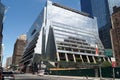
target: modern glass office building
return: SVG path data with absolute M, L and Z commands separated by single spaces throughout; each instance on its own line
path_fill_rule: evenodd
M 107 0 L 80 0 L 81 2 L 81 11 L 89 13 L 91 16 L 95 16 L 97 19 L 97 23 L 98 25 L 100 38 L 103 44 L 106 49 L 111 49 L 111 45 L 110 32 L 109 32 L 111 28 L 111 22 L 110 18 L 109 5 Z
M 97 17 L 98 25 L 99 28 L 104 26 L 108 23 L 110 23 L 110 17 L 109 12 L 108 1 L 106 0 L 99 0 L 101 1 L 95 0 L 80 0 L 81 2 L 80 1 L 81 5 L 81 11 L 88 13 L 91 15 L 92 13 L 92 17 L 93 16 Z
M 97 23 L 97 21 L 95 17 L 94 18 L 89 16 L 88 14 L 80 12 L 76 10 L 60 5 L 56 3 L 53 3 L 50 1 L 49 0 L 41 13 L 36 20 L 31 28 L 28 33 L 28 42 L 24 53 L 23 58 L 21 62 L 22 63 L 25 65 L 31 65 L 35 63 L 40 63 L 38 62 L 42 60 L 47 62 L 55 67 L 65 67 L 62 63 L 62 62 L 66 62 L 66 64 L 70 62 L 79 63 L 79 65 L 83 63 L 97 63 L 98 59 L 98 56 L 103 61 L 109 60 L 108 58 L 104 56 L 104 48 L 99 38 Z M 99 50 L 99 56 L 96 55 L 96 45 Z M 72 66 L 68 66 L 66 67 L 70 67 Z
M 109 18 L 110 18 L 110 16 L 112 15 L 113 12 L 113 8 L 114 6 L 120 6 L 120 0 L 101 0 L 97 2 L 105 1 L 105 4 L 106 4 L 106 9 L 105 10 L 106 10 L 107 14 L 103 14 L 106 15 L 106 18 L 108 21 L 106 24 L 106 25 L 100 28 L 99 28 L 99 35 L 100 35 L 100 38 L 105 48 L 107 49 L 112 49 L 111 38 L 110 38 L 110 30 L 112 27 L 111 27 L 112 26 Z M 101 13 L 103 13 L 102 11 L 101 13 L 99 12 L 101 16 Z M 101 8 L 102 10 L 104 7 Z M 98 5 L 97 3 L 96 5 Z M 109 15 L 107 15 L 109 13 Z M 103 6 L 103 5 L 100 5 Z M 96 9 L 99 10 L 99 9 Z M 107 4 L 107 3 L 109 3 Z M 108 7 L 108 9 L 107 8 Z M 95 0 L 96 1 L 96 0 Z M 109 10 L 109 11 L 108 10 Z M 101 20 L 102 21 L 102 20 Z
M 92 4 L 91 0 L 80 0 L 80 11 L 87 13 L 92 16 L 93 16 L 92 5 Z
M 2 63 L 1 60 L 2 62 L 2 45 L 3 33 L 2 35 L 3 27 L 3 21 L 4 15 L 5 7 L 1 2 L 0 0 L 0 67 Z

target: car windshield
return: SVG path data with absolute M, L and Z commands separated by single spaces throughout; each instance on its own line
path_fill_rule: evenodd
M 2 72 L 2 74 L 13 74 L 13 72 Z

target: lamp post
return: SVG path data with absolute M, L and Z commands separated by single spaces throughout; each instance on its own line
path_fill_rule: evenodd
M 113 80 L 115 80 L 115 70 L 113 66 Z
M 102 75 L 101 64 L 101 58 L 99 56 L 99 70 L 100 74 L 99 72 L 100 76 L 100 80 L 102 80 Z

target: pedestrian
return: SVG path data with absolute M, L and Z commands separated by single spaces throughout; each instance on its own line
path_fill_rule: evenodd
M 38 69 L 37 64 L 35 62 L 34 65 L 34 71 L 36 75 L 38 71 Z

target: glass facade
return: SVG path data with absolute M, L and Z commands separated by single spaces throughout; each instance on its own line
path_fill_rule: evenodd
M 92 7 L 91 0 L 80 0 L 81 6 L 81 11 L 88 13 L 92 16 L 93 16 Z
M 2 43 L 3 33 L 2 35 L 3 27 L 3 21 L 4 15 L 5 7 L 1 2 L 0 0 L 0 67 L 2 63 L 1 61 L 2 59 L 2 54 L 3 56 L 2 51 Z
M 20 64 L 24 66 L 23 69 L 23 71 L 25 67 L 26 68 L 27 65 L 28 66 L 30 66 L 31 64 L 35 64 L 31 62 L 40 62 L 38 58 L 37 57 L 41 58 L 40 57 L 40 55 L 42 51 L 42 42 L 41 42 L 43 38 L 42 37 L 42 27 L 44 23 L 44 11 L 42 11 L 31 27 L 27 33 L 27 43 L 25 48 L 24 53 L 22 57 L 22 61 L 21 59 Z M 32 70 L 29 70 L 29 68 L 29 67 L 27 67 L 28 69 L 27 68 L 26 70 L 30 71 Z
M 110 32 L 109 32 L 111 28 L 111 22 L 110 18 L 109 5 L 107 0 L 81 0 L 81 11 L 86 12 L 90 14 L 91 14 L 92 11 L 92 16 L 95 16 L 97 19 L 97 23 L 98 25 L 100 38 L 103 44 L 106 49 L 111 49 L 111 45 Z M 87 8 L 88 7 L 90 8 Z M 89 11 L 91 12 L 88 12 Z
M 33 51 L 33 52 L 31 51 L 33 55 L 33 57 L 31 57 L 31 61 L 34 61 L 34 59 L 36 60 L 35 54 L 39 54 L 42 55 L 42 60 L 43 58 L 49 62 L 51 62 L 55 63 L 51 65 L 53 65 L 57 67 L 55 64 L 57 62 L 62 62 L 60 61 L 68 62 L 72 61 L 72 62 L 91 63 L 97 63 L 97 60 L 95 59 L 98 59 L 95 53 L 96 53 L 96 45 L 98 46 L 99 52 L 99 57 L 105 61 L 104 48 L 99 38 L 97 23 L 97 21 L 95 17 L 89 17 L 89 15 L 67 7 L 60 5 L 56 3 L 52 3 L 51 1 L 48 1 L 42 12 L 42 15 L 39 16 L 37 20 L 38 20 L 38 23 L 35 20 L 35 24 L 41 24 L 38 26 L 32 26 L 28 33 L 28 44 L 25 51 L 24 58 L 26 58 L 29 53 L 27 53 L 27 49 L 32 49 Z M 63 66 L 65 67 L 64 65 L 60 64 L 59 63 L 59 67 Z M 31 33 L 33 34 L 34 32 L 34 36 L 31 35 Z M 32 43 L 34 46 L 31 48 Z M 40 60 L 40 59 L 41 58 L 37 59 Z M 36 30 L 36 34 L 35 32 Z M 41 19 L 43 20 L 40 20 Z
M 109 9 L 107 0 L 99 0 L 101 1 L 95 0 L 81 0 L 81 11 L 91 14 L 93 14 L 91 15 L 97 17 L 98 25 L 99 28 L 105 26 L 106 24 L 110 23 L 110 20 Z
M 57 4 L 53 4 L 53 5 L 47 7 L 47 16 L 49 16 L 47 19 L 50 24 L 49 26 L 45 26 L 51 28 L 54 34 L 55 43 L 56 49 L 56 55 L 57 61 L 65 60 L 66 61 L 72 61 L 76 62 L 76 57 L 71 57 L 69 58 L 70 55 L 74 56 L 79 55 L 84 55 L 95 56 L 95 48 L 97 44 L 99 47 L 99 51 L 100 55 L 104 56 L 103 53 L 103 49 L 104 49 L 98 36 L 99 36 L 98 33 L 97 21 L 96 18 L 89 17 L 88 15 L 82 14 L 77 12 L 77 13 L 73 10 L 62 6 Z M 48 30 L 49 29 L 45 29 L 47 33 Z M 67 55 L 67 57 L 64 56 Z M 50 20 L 49 18 L 50 17 Z M 48 44 L 49 46 L 49 43 Z M 48 48 L 47 49 L 48 51 Z

